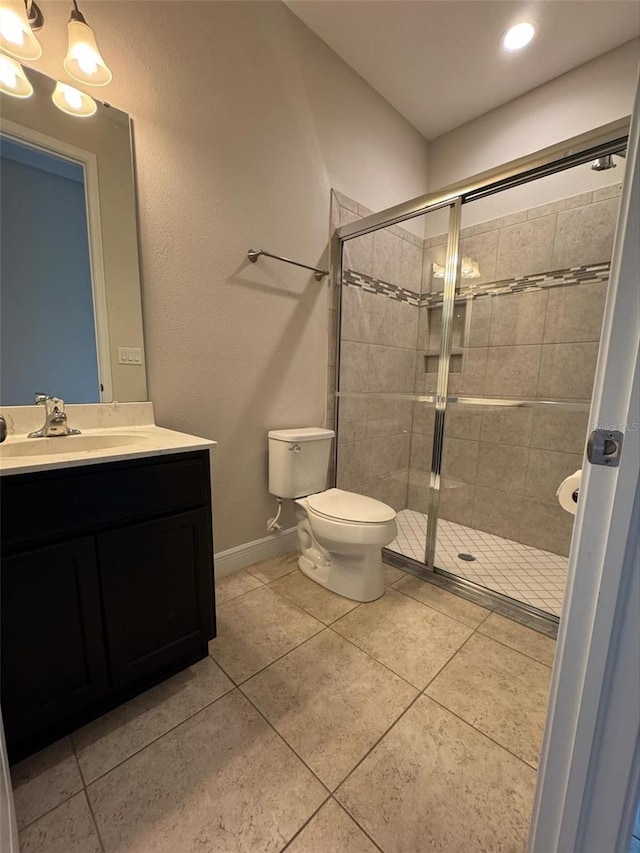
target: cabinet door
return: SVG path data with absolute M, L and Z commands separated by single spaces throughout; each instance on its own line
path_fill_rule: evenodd
M 102 696 L 107 688 L 100 602 L 94 540 L 86 538 L 3 558 L 1 571 L 2 616 L 1 634 L 2 706 L 8 742 L 12 749 L 48 730 L 55 730 L 57 723 L 73 717 Z
M 196 656 L 206 649 L 206 643 L 213 635 L 213 573 L 210 511 L 201 509 L 101 534 L 98 538 L 101 582 L 107 631 L 107 647 L 112 683 L 118 688 L 144 679 Z

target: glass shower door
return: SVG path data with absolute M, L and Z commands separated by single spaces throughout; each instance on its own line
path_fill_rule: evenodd
M 436 570 L 476 584 L 536 610 L 560 616 L 574 516 L 561 507 L 556 494 L 564 480 L 581 470 L 619 200 L 619 184 L 602 185 L 606 177 L 584 165 L 464 206 L 460 253 L 466 257 L 455 298 L 457 329 L 453 323 L 452 359 L 444 418 L 443 453 L 439 485 L 437 535 L 432 564 Z M 452 369 L 456 352 L 460 358 L 460 370 Z
M 339 356 L 336 378 L 337 432 L 336 487 L 373 497 L 393 507 L 397 513 L 399 537 L 388 545 L 390 551 L 423 564 L 424 560 L 431 473 L 433 424 L 435 416 L 435 390 L 427 371 L 439 368 L 439 345 L 430 345 L 423 288 L 425 273 L 424 240 L 425 221 L 434 222 L 433 229 L 448 227 L 448 207 L 390 228 L 382 228 L 343 243 L 338 332 Z M 354 222 L 359 217 L 347 208 L 340 211 L 341 222 Z M 443 265 L 446 257 L 446 242 L 435 251 Z

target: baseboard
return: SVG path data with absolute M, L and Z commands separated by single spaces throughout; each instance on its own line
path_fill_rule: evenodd
M 297 528 L 293 527 L 275 534 L 237 546 L 215 554 L 215 576 L 220 578 L 258 562 L 287 552 L 296 549 L 298 539 Z

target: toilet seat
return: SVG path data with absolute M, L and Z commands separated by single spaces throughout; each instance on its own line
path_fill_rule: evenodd
M 320 493 L 309 496 L 306 500 L 308 506 L 314 514 L 330 520 L 359 524 L 379 524 L 393 521 L 396 517 L 396 512 L 392 508 L 378 500 L 362 495 L 333 488 Z

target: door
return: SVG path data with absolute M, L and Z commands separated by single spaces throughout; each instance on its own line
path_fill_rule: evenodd
M 576 504 L 561 505 L 557 493 L 564 482 L 571 496 L 579 487 L 592 393 L 606 299 L 625 159 L 615 154 L 611 169 L 595 171 L 589 162 L 462 204 L 460 251 L 463 261 L 455 285 L 445 295 L 443 311 L 452 313 L 450 349 L 441 348 L 441 359 L 449 369 L 456 353 L 460 353 L 460 372 L 449 371 L 445 402 L 440 479 L 436 485 L 437 537 L 428 559 L 435 569 L 501 596 L 535 618 L 554 623 L 561 615 Z
M 611 285 L 607 300 L 589 429 L 614 427 L 624 435 L 619 466 L 585 463 L 585 477 L 570 554 L 568 588 L 558 640 L 551 695 L 528 850 L 533 853 L 561 850 L 565 853 L 599 853 L 606 850 L 627 853 L 629 845 L 640 781 L 640 668 L 637 661 L 640 644 L 640 435 L 638 417 L 640 410 L 640 319 L 638 234 L 640 230 L 640 117 L 636 111 L 631 129 L 620 217 L 613 254 Z
M 101 584 L 106 622 L 109 626 L 107 649 L 111 679 L 114 687 L 124 687 L 184 662 L 200 653 L 214 633 L 213 617 L 213 569 L 211 547 L 210 514 L 207 509 L 200 509 L 98 535 Z
M 90 537 L 4 558 L 2 566 L 2 706 L 9 750 L 14 753 L 27 732 L 34 734 L 55 728 L 57 722 L 68 719 L 94 702 L 106 691 L 107 685 L 102 633 L 102 625 L 94 542 Z

